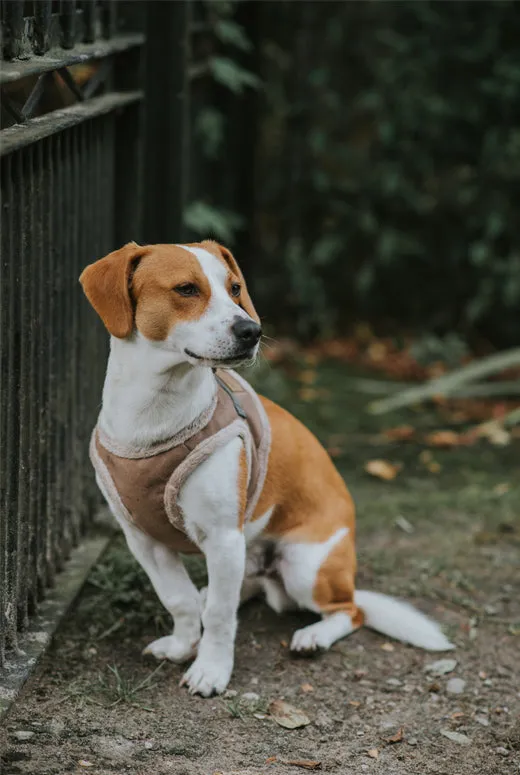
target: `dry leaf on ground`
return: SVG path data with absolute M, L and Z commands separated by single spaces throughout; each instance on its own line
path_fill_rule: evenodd
M 403 727 L 400 727 L 395 734 L 385 739 L 386 743 L 392 744 L 400 742 L 403 740 Z
M 511 435 L 498 421 L 490 421 L 477 427 L 476 431 L 480 438 L 486 438 L 492 445 L 499 446 L 505 446 L 509 444 L 511 440 Z
M 364 467 L 364 470 L 371 475 L 378 478 L 388 481 L 394 480 L 401 468 L 401 464 L 394 464 L 386 460 L 378 459 L 367 461 Z
M 367 750 L 367 756 L 369 756 L 371 758 L 377 759 L 379 755 L 379 752 L 377 748 L 375 748 Z
M 413 438 L 415 434 L 415 430 L 412 426 L 408 425 L 403 425 L 383 430 L 382 435 L 387 439 L 393 441 L 405 441 L 409 440 Z
M 310 724 L 310 720 L 304 712 L 297 708 L 281 700 L 275 700 L 270 703 L 268 710 L 273 719 L 281 726 L 288 729 L 295 729 Z
M 314 687 L 310 684 L 309 683 L 305 683 L 300 686 L 301 690 L 306 693 L 312 692 L 314 691 Z
M 280 763 L 284 764 L 288 766 L 292 766 L 301 768 L 309 770 L 316 770 L 321 769 L 321 762 L 314 760 L 297 760 L 279 759 Z
M 395 646 L 393 644 L 386 642 L 380 646 L 381 649 L 388 652 L 392 652 L 395 650 Z
M 317 376 L 317 372 L 312 369 L 307 369 L 303 371 L 298 375 L 299 381 L 306 385 L 312 385 L 316 382 Z
M 424 441 L 428 446 L 439 447 L 443 447 L 447 448 L 461 446 L 464 442 L 464 437 L 454 431 L 446 430 L 439 430 L 426 435 Z
M 471 743 L 471 739 L 464 734 L 449 730 L 441 729 L 440 734 L 453 742 L 463 745 L 467 745 Z
M 438 676 L 445 675 L 452 672 L 457 665 L 457 660 L 453 659 L 442 659 L 429 663 L 424 666 L 424 671 L 433 674 L 434 676 Z

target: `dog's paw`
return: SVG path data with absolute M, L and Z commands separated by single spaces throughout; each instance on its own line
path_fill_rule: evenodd
M 331 643 L 327 634 L 324 630 L 322 621 L 296 631 L 293 636 L 290 647 L 291 651 L 299 653 L 311 653 L 326 650 L 330 647 Z
M 158 639 L 149 644 L 143 651 L 143 654 L 150 654 L 160 660 L 167 659 L 176 663 L 183 663 L 196 656 L 198 643 L 190 643 L 179 638 L 174 635 L 170 635 Z
M 209 697 L 214 694 L 220 694 L 225 691 L 230 679 L 232 670 L 232 660 L 214 660 L 210 661 L 203 659 L 199 656 L 184 675 L 180 683 L 181 686 L 186 685 L 191 694 L 199 694 L 205 697 Z

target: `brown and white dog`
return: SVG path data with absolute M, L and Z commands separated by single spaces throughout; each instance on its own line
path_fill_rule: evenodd
M 145 650 L 158 658 L 181 662 L 196 657 L 181 681 L 193 692 L 206 696 L 224 691 L 232 674 L 239 602 L 261 593 L 277 612 L 292 607 L 308 609 L 322 616 L 320 620 L 295 632 L 290 647 L 295 653 L 326 649 L 364 624 L 386 635 L 422 648 L 439 651 L 453 648 L 436 623 L 403 602 L 378 593 L 355 591 L 354 504 L 341 476 L 316 438 L 292 415 L 263 396 L 258 403 L 270 441 L 262 485 L 248 514 L 247 482 L 251 474 L 251 440 L 245 432 L 218 446 L 191 471 L 176 494 L 185 532 L 192 546 L 206 556 L 209 586 L 200 594 L 190 579 L 177 552 L 153 530 L 145 531 L 133 523 L 124 507 L 124 493 L 114 492 L 98 467 L 97 481 L 125 535 L 130 549 L 148 575 L 162 603 L 174 619 L 174 634 L 156 640 Z M 139 246 L 132 242 L 86 268 L 80 278 L 84 291 L 111 335 L 111 346 L 97 431 L 123 461 L 157 454 L 171 438 L 183 439 L 202 417 L 206 423 L 214 410 L 217 387 L 215 369 L 228 369 L 256 357 L 262 330 L 239 267 L 229 250 L 210 240 L 195 244 Z

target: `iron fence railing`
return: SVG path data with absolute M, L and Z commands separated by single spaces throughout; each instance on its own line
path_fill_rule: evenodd
M 88 436 L 97 416 L 105 361 L 106 335 L 83 299 L 77 279 L 83 267 L 127 239 L 139 239 L 142 132 L 142 26 L 137 22 L 144 3 L 100 2 L 92 0 L 59 2 L 3 0 L 0 6 L 2 58 L 0 65 L 2 128 L 0 135 L 1 175 L 0 364 L 0 664 L 17 646 L 18 638 L 42 594 L 92 518 L 97 499 L 88 461 Z M 132 18 L 133 31 L 125 31 L 125 18 Z

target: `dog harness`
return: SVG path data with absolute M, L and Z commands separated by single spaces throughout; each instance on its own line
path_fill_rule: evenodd
M 216 371 L 217 391 L 212 405 L 191 424 L 168 441 L 146 448 L 124 447 L 109 439 L 99 427 L 95 428 L 91 438 L 90 455 L 100 487 L 116 516 L 125 519 L 143 532 L 175 551 L 195 553 L 200 551 L 186 533 L 183 515 L 178 502 L 179 491 L 186 480 L 210 455 L 236 437 L 242 438 L 246 455 L 248 471 L 247 499 L 245 521 L 251 518 L 264 484 L 270 447 L 270 427 L 266 413 L 256 393 L 248 383 L 233 371 Z

